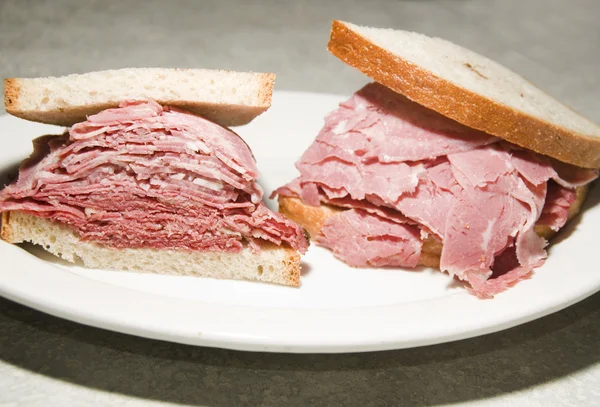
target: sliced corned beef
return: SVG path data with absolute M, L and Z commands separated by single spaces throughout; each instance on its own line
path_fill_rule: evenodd
M 316 238 L 316 242 L 331 249 L 335 255 L 350 265 L 358 267 L 365 266 L 393 266 L 414 267 L 418 264 L 422 246 L 418 227 L 397 223 L 359 209 L 351 209 L 331 216 L 325 222 L 322 228 L 322 233 Z
M 61 136 L 45 136 L 34 141 L 34 153 L 21 166 L 18 180 L 0 192 L 0 211 L 24 211 L 69 225 L 84 239 L 119 248 L 158 248 L 237 252 L 247 243 L 257 250 L 259 241 L 288 245 L 304 253 L 308 244 L 301 228 L 281 215 L 268 210 L 262 201 L 263 192 L 257 182 L 258 173 L 255 161 L 249 148 L 240 137 L 231 131 L 205 119 L 176 109 L 164 108 L 152 101 L 144 102 L 123 102 L 119 108 L 106 110 L 71 128 L 68 133 Z
M 417 253 L 415 239 L 420 240 L 432 234 L 443 242 L 440 269 L 469 283 L 471 291 L 481 297 L 491 297 L 526 277 L 544 262 L 546 242 L 534 232 L 537 221 L 557 230 L 565 224 L 570 206 L 575 200 L 574 188 L 589 183 L 598 176 L 597 171 L 578 168 L 558 162 L 459 124 L 404 97 L 379 84 L 373 83 L 364 87 L 326 117 L 323 129 L 298 162 L 299 177 L 275 192 L 281 196 L 300 197 L 306 205 L 326 204 L 350 208 L 327 220 L 315 242 L 333 250 L 336 256 L 354 266 L 414 266 L 418 263 L 406 253 Z M 412 239 L 398 237 L 402 225 Z M 388 229 L 396 232 L 384 233 Z

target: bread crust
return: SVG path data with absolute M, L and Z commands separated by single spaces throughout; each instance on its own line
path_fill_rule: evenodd
M 10 224 L 10 212 L 3 212 L 1 213 L 0 234 L 0 238 L 8 242 L 12 242 L 14 240 L 12 234 L 12 230 Z
M 16 110 L 16 106 L 18 106 L 18 102 L 20 89 L 20 85 L 17 78 L 8 78 L 4 80 L 4 86 L 5 90 L 4 97 L 5 108 L 8 113 L 10 113 Z
M 272 99 L 272 95 L 274 88 L 274 84 L 276 75 L 272 73 L 266 73 L 262 75 L 262 84 L 259 96 L 260 104 L 261 106 L 266 108 L 270 107 Z
M 374 44 L 348 27 L 342 22 L 337 20 L 333 22 L 328 48 L 331 53 L 347 64 L 359 70 L 376 81 L 420 104 L 467 126 L 504 139 L 510 142 L 534 151 L 580 167 L 589 168 L 600 168 L 600 139 L 572 132 L 516 110 L 461 87 L 439 77 L 417 65 L 413 64 Z
M 279 211 L 287 217 L 297 223 L 308 231 L 312 239 L 319 234 L 321 229 L 327 218 L 348 209 L 329 205 L 323 205 L 316 207 L 304 204 L 301 199 L 292 197 L 278 197 Z M 430 237 L 424 240 L 418 265 L 430 267 L 439 268 L 443 244 L 434 238 Z M 587 195 L 590 186 L 586 185 L 576 189 L 576 200 L 569 209 L 567 222 L 573 219 L 580 211 Z M 537 234 L 547 240 L 551 240 L 557 233 L 548 227 L 536 224 L 534 228 Z

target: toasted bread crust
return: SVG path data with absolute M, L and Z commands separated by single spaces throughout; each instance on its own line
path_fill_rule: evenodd
M 279 197 L 278 201 L 279 205 L 279 212 L 291 220 L 299 224 L 308 232 L 311 237 L 317 236 L 326 220 L 331 216 L 344 210 L 343 208 L 336 207 L 328 205 L 322 205 L 318 207 L 306 205 L 298 198 Z
M 4 86 L 5 90 L 4 97 L 4 102 L 6 111 L 11 114 L 17 110 L 20 88 L 19 82 L 17 78 L 8 78 L 4 80 Z
M 325 221 L 330 217 L 347 209 L 328 205 L 322 205 L 318 207 L 310 206 L 305 204 L 298 198 L 280 196 L 278 200 L 280 212 L 307 230 L 312 238 L 318 235 Z M 439 268 L 443 244 L 434 238 L 426 238 L 423 243 L 419 265 L 430 267 Z M 588 185 L 576 188 L 576 200 L 569 209 L 567 222 L 574 218 L 580 211 L 587 195 L 589 189 Z M 557 233 L 545 225 L 536 225 L 535 228 L 536 233 L 547 240 L 551 240 Z
M 0 238 L 10 243 L 12 243 L 14 239 L 12 233 L 12 229 L 10 223 L 10 212 L 2 212 L 1 214 L 0 233 Z
M 276 75 L 272 73 L 264 73 L 262 79 L 262 83 L 261 90 L 259 95 L 260 101 L 262 107 L 269 108 L 271 104 L 272 99 L 272 95 L 274 88 L 274 84 Z
M 411 63 L 372 43 L 347 27 L 343 22 L 334 21 L 328 46 L 329 51 L 344 62 L 364 73 L 376 81 L 420 104 L 467 126 L 504 139 L 515 144 L 552 157 L 567 163 L 586 168 L 600 168 L 600 139 L 578 134 L 523 113 L 451 83 L 416 65 Z

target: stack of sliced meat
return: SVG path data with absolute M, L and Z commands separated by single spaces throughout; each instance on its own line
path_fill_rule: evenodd
M 263 193 L 256 181 L 258 174 L 254 158 L 245 142 L 235 133 L 203 118 L 174 109 L 164 108 L 155 102 L 124 102 L 120 108 L 106 110 L 73 127 L 63 136 L 45 136 L 34 141 L 35 152 L 21 167 L 18 181 L 0 192 L 0 211 L 24 211 L 72 226 L 81 238 L 118 248 L 153 248 L 237 252 L 247 245 L 259 251 L 262 243 L 286 244 L 303 253 L 308 244 L 301 228 L 281 215 L 268 210 L 261 201 Z
M 569 207 L 576 199 L 574 188 L 590 182 L 597 177 L 597 172 L 557 163 L 545 157 L 466 127 L 415 103 L 379 84 L 373 83 L 366 86 L 326 117 L 324 128 L 297 164 L 301 176 L 277 191 L 280 196 L 299 197 L 306 205 L 317 206 L 324 204 L 347 208 L 327 219 L 315 241 L 333 250 L 336 256 L 353 266 L 393 266 L 414 267 L 418 265 L 424 240 L 434 240 L 443 244 L 440 262 L 440 269 L 469 283 L 474 293 L 483 297 L 492 296 L 528 275 L 544 262 L 546 241 L 534 232 L 536 222 L 557 230 L 565 224 Z

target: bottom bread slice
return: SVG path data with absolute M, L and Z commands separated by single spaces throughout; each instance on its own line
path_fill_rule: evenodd
M 250 280 L 292 286 L 300 286 L 300 256 L 295 250 L 274 245 L 265 245 L 259 252 L 253 253 L 251 249 L 245 248 L 238 253 L 188 251 L 141 248 L 121 249 L 113 248 L 88 241 L 82 241 L 73 229 L 66 225 L 22 212 L 3 212 L 0 236 L 9 243 L 18 243 L 29 242 L 41 246 L 47 251 L 70 262 L 76 262 L 79 258 L 86 267 L 104 269 L 227 279 Z
M 317 207 L 304 204 L 301 199 L 289 197 L 279 197 L 278 201 L 279 205 L 279 212 L 300 225 L 309 233 L 311 240 L 315 238 L 319 233 L 325 222 L 329 217 L 347 209 L 339 207 L 324 204 Z M 432 238 L 428 238 L 423 241 L 423 245 L 418 265 L 423 266 L 439 268 L 442 245 L 438 240 Z
M 298 198 L 281 196 L 278 198 L 279 208 L 279 212 L 298 224 L 308 231 L 312 240 L 319 234 L 324 224 L 329 217 L 348 209 L 324 204 L 316 207 L 304 204 L 302 200 Z M 440 268 L 440 258 L 443 246 L 442 243 L 431 237 L 424 240 L 420 258 L 419 265 L 423 266 Z M 580 211 L 587 195 L 589 186 L 587 185 L 576 188 L 576 199 L 569 209 L 567 222 L 574 218 Z M 536 233 L 547 240 L 551 240 L 557 233 L 547 226 L 537 224 L 535 228 Z

